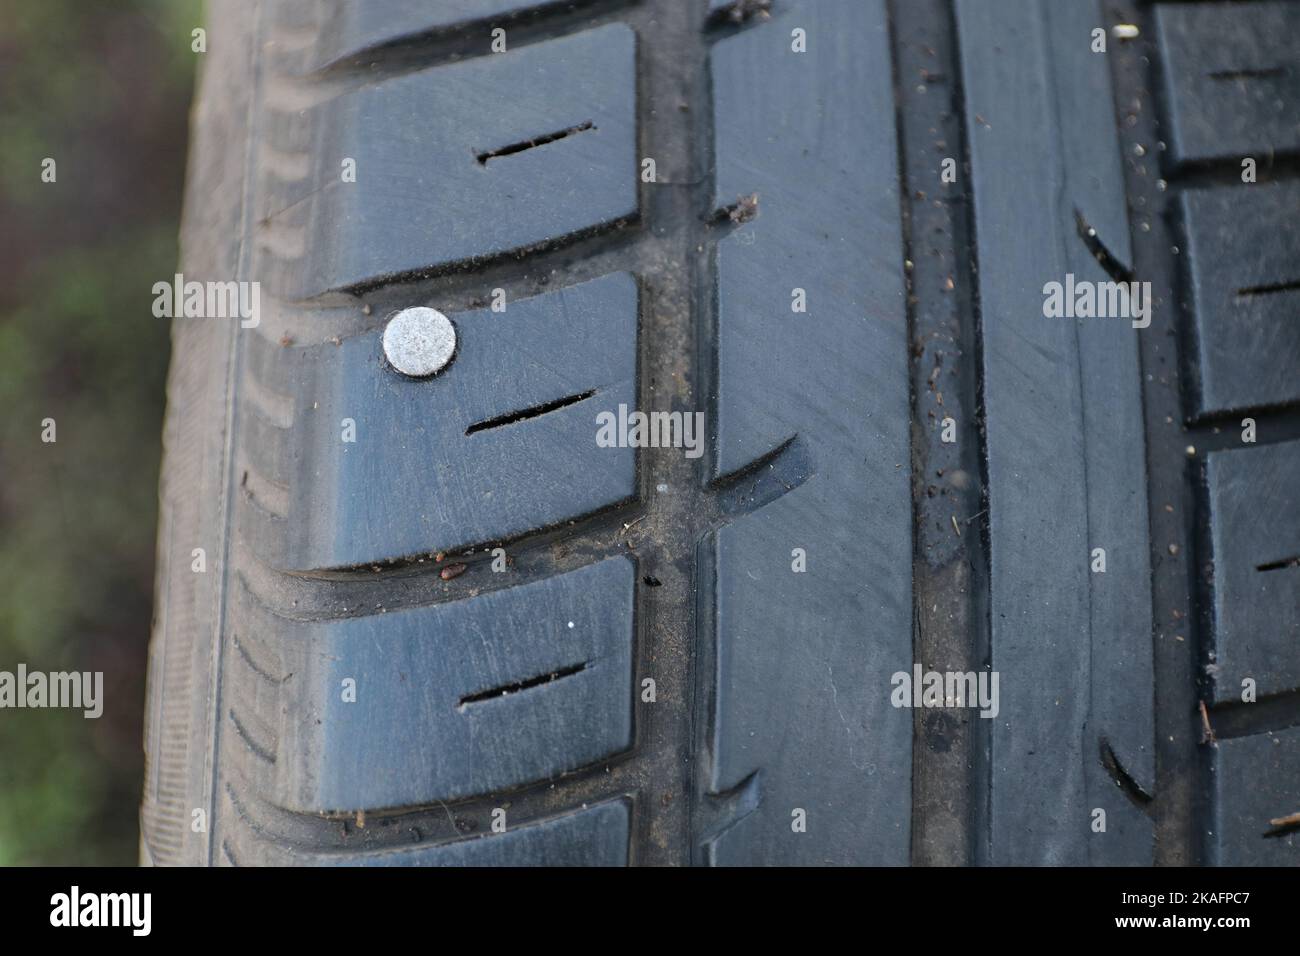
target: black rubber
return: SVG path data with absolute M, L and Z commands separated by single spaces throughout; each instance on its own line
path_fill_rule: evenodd
M 1297 154 L 1300 144 L 1299 2 L 1108 4 L 1087 0 L 700 0 L 232 2 L 215 6 L 195 123 L 182 266 L 186 278 L 261 282 L 261 323 L 177 319 L 167 421 L 142 858 L 158 864 L 1099 864 L 1300 862 L 1297 825 L 1269 823 L 1300 811 L 1300 379 Z M 447 312 L 458 330 L 455 360 L 434 378 L 409 379 L 386 365 L 380 339 L 388 316 L 417 304 Z M 704 452 L 599 447 L 596 414 L 620 408 L 705 414 Z M 1044 283 L 1151 281 L 1152 323 L 1045 317 Z M 892 676 L 926 670 L 998 673 L 1000 712 L 895 706 Z M 1258 183 L 1239 179 L 1245 156 L 1258 159 Z M 1257 420 L 1257 442 L 1240 441 L 1245 416 Z

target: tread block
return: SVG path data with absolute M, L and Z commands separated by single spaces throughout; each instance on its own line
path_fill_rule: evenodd
M 1263 166 L 1274 153 L 1300 149 L 1300 56 L 1294 38 L 1300 34 L 1300 5 L 1288 2 L 1159 4 L 1156 13 L 1169 118 L 1171 159 L 1178 163 L 1254 157 Z
M 1216 817 L 1213 838 L 1220 848 L 1216 864 L 1230 866 L 1300 866 L 1300 833 L 1293 829 L 1284 835 L 1266 836 L 1272 829 L 1268 821 L 1295 814 L 1300 801 L 1300 727 L 1219 742 L 1214 776 Z
M 540 9 L 555 10 L 579 9 L 590 4 L 573 0 L 558 3 L 541 0 L 438 0 L 437 4 L 422 0 L 371 0 L 361 3 L 333 0 L 320 30 L 320 41 L 315 51 L 317 67 L 348 60 L 379 48 L 417 41 L 428 34 L 471 25 L 476 21 L 493 20 L 493 26 L 509 27 L 511 21 L 521 14 Z M 481 36 L 481 52 L 487 52 L 491 40 L 489 28 Z
M 312 108 L 314 170 L 309 177 L 284 189 L 281 210 L 264 222 L 264 244 L 276 257 L 268 263 L 268 280 L 283 297 L 300 299 L 536 246 L 636 215 L 635 34 L 624 24 L 612 24 L 504 53 L 450 64 L 364 86 Z M 341 182 L 342 159 L 356 160 L 356 182 Z M 473 125 L 451 119 L 475 115 Z
M 752 773 L 761 774 L 758 806 L 723 829 L 712 842 L 709 858 L 717 865 L 906 864 L 909 850 L 912 711 L 890 705 L 890 674 L 910 669 L 910 606 L 901 541 L 884 525 L 841 514 L 835 527 L 827 518 L 843 500 L 832 480 L 817 475 L 796 490 L 716 532 L 716 663 L 711 790 L 715 795 L 734 789 Z M 802 546 L 808 553 L 808 571 L 792 573 L 791 550 Z M 792 812 L 797 807 L 807 811 L 808 832 L 792 833 Z
M 765 23 L 719 42 L 713 54 L 717 206 L 756 194 L 758 216 L 721 242 L 718 251 L 717 472 L 730 473 L 772 450 L 814 418 L 826 418 L 827 432 L 847 448 L 869 434 L 891 444 L 906 433 L 896 416 L 906 417 L 908 389 L 903 361 L 906 330 L 892 104 L 879 88 L 889 65 L 884 13 L 877 2 L 792 5 Z M 845 382 L 850 394 L 823 393 L 810 399 L 809 382 Z M 791 52 L 791 32 L 795 25 L 809 31 L 809 53 Z M 830 426 L 841 406 L 860 430 L 836 434 Z M 807 292 L 807 313 L 792 312 L 792 288 Z M 882 63 L 868 62 L 849 51 L 866 42 Z M 864 170 L 871 172 L 869 186 L 863 187 Z
M 716 473 L 735 472 L 797 434 L 814 472 L 803 485 L 719 531 L 702 556 L 715 567 L 717 670 L 710 787 L 715 794 L 734 789 L 753 773 L 761 775 L 759 804 L 704 838 L 709 858 L 718 863 L 904 863 L 910 839 L 911 714 L 889 703 L 889 674 L 911 667 L 909 391 L 893 96 L 885 9 L 879 1 L 794 2 L 715 45 L 712 58 L 718 206 L 757 193 L 757 215 L 719 243 Z M 791 832 L 792 809 L 808 810 L 808 832 Z M 792 28 L 806 30 L 808 53 L 791 51 Z M 791 311 L 794 287 L 807 292 L 808 313 Z M 793 548 L 807 551 L 807 573 L 792 572 Z
M 1128 228 L 1112 97 L 1105 59 L 1090 53 L 1089 28 L 1103 21 L 1097 2 L 1048 3 L 1037 0 L 956 0 L 973 186 L 987 437 L 991 665 L 1001 681 L 1001 714 L 991 722 L 990 861 L 996 865 L 1150 864 L 1154 845 L 1151 821 L 1126 802 L 1099 756 L 1104 740 L 1123 769 L 1149 793 L 1154 789 L 1154 728 L 1148 523 L 1138 334 L 1127 318 L 1069 320 L 1044 316 L 1044 284 L 1072 275 L 1091 282 L 1111 281 L 1079 234 L 1076 214 L 1082 214 L 1119 258 L 1127 258 Z M 1107 808 L 1110 830 L 1102 841 L 1089 830 L 1090 811 Z M 1090 552 L 1100 546 L 1107 554 L 1107 574 L 1090 572 Z
M 1197 334 L 1197 366 L 1200 382 L 1198 408 L 1203 415 L 1300 401 L 1300 322 L 1300 247 L 1293 236 L 1296 213 L 1300 208 L 1300 186 L 1255 184 L 1225 189 L 1188 191 L 1181 199 L 1185 252 L 1184 267 Z
M 626 800 L 616 800 L 509 829 L 505 833 L 427 847 L 416 847 L 380 853 L 317 858 L 310 862 L 352 866 L 411 866 L 492 867 L 550 866 L 614 867 L 627 865 L 630 811 Z
M 1300 492 L 1296 491 L 1300 468 L 1300 440 L 1210 453 L 1207 463 L 1211 539 L 1214 559 L 1213 612 L 1216 655 L 1215 694 L 1217 701 L 1240 701 L 1243 677 L 1254 678 L 1259 696 L 1300 688 Z
M 283 681 L 275 802 L 304 813 L 428 805 L 545 780 L 622 751 L 631 745 L 634 566 L 620 556 L 549 578 L 455 602 L 326 623 L 293 625 L 281 646 L 291 675 Z M 355 680 L 356 702 L 342 701 L 343 680 Z
M 299 479 L 290 482 L 285 553 L 267 556 L 270 562 L 298 570 L 353 566 L 501 540 L 572 519 L 635 496 L 635 449 L 597 447 L 597 411 L 635 405 L 637 290 L 630 275 L 619 273 L 511 304 L 504 314 L 483 310 L 451 316 L 457 328 L 457 354 L 448 368 L 433 378 L 413 380 L 383 366 L 381 330 L 301 351 L 294 386 L 302 410 L 292 434 L 291 462 Z M 596 394 L 552 411 L 466 434 L 474 426 L 594 390 Z M 341 422 L 348 417 L 356 423 L 356 443 L 342 443 Z

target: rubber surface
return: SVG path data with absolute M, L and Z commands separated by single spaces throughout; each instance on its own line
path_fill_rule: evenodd
M 364 3 L 240 0 L 215 8 L 195 124 L 182 267 L 187 278 L 260 282 L 259 325 L 178 318 L 169 393 L 142 857 L 157 864 L 572 865 L 1297 863 L 1295 829 L 1268 823 L 1292 813 L 1300 765 L 1300 528 L 1293 484 L 1300 465 L 1293 211 L 1300 75 L 1283 35 L 1300 3 L 1155 4 L 1117 13 L 1092 0 L 814 0 Z M 388 316 L 413 305 L 437 308 L 456 325 L 456 357 L 435 377 L 410 379 L 386 365 L 380 340 Z M 1044 283 L 1150 281 L 1152 322 L 1046 316 Z M 621 409 L 704 415 L 700 451 L 600 445 L 596 415 Z M 894 677 L 915 669 L 997 674 L 998 711 L 897 705 Z M 1261 181 L 1241 183 L 1241 155 L 1254 152 Z M 1239 441 L 1243 415 L 1258 418 L 1257 443 Z M 1136 23 L 1139 40 L 1110 35 L 1114 22 Z

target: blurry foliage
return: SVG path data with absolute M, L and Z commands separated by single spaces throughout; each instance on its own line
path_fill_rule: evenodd
M 169 338 L 167 323 L 151 316 L 152 284 L 173 274 L 192 78 L 199 56 L 190 50 L 190 31 L 202 23 L 198 0 L 0 0 L 0 320 L 0 669 L 104 671 L 104 715 L 95 721 L 66 710 L 0 710 L 0 863 L 133 864 L 137 857 L 146 650 L 150 627 L 161 425 Z M 57 161 L 57 183 L 41 182 L 41 160 L 49 156 Z M 41 443 L 41 420 L 57 420 L 57 443 Z

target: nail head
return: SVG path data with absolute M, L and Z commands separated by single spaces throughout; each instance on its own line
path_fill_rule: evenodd
M 456 330 L 452 322 L 440 311 L 427 307 L 413 307 L 398 312 L 389 320 L 382 337 L 383 350 L 386 358 L 393 368 L 405 375 L 418 378 L 434 375 L 446 367 L 453 357 L 456 349 Z

